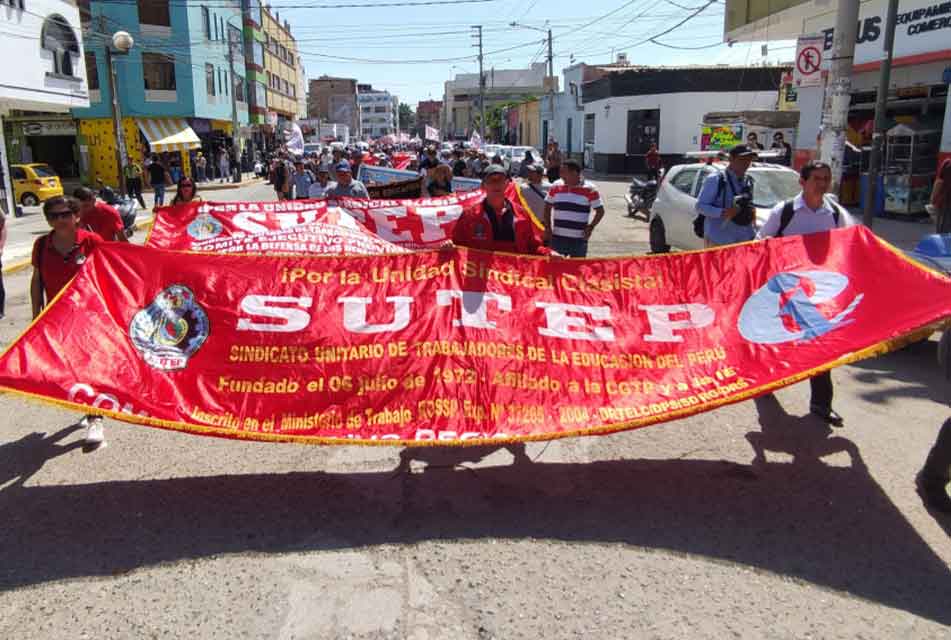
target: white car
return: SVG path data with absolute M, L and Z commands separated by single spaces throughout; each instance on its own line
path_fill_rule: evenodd
M 704 248 L 704 240 L 694 234 L 693 223 L 697 215 L 695 207 L 700 189 L 706 177 L 717 171 L 724 171 L 727 165 L 721 162 L 710 164 L 702 162 L 672 166 L 665 175 L 651 209 L 650 222 L 650 246 L 653 253 L 667 252 L 671 246 L 687 250 Z M 787 167 L 775 164 L 754 162 L 748 170 L 753 182 L 753 202 L 756 207 L 756 218 L 754 224 L 757 228 L 764 224 L 771 210 L 777 203 L 795 197 L 801 190 L 798 173 Z

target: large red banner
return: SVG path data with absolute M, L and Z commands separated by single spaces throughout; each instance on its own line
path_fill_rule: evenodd
M 681 417 L 755 396 L 849 361 L 879 353 L 943 322 L 951 313 L 951 281 L 908 261 L 862 227 L 822 234 L 778 239 L 701 252 L 619 259 L 565 260 L 487 253 L 461 249 L 387 256 L 291 258 L 188 254 L 117 244 L 103 245 L 73 281 L 0 359 L 0 387 L 136 423 L 222 437 L 325 443 L 417 443 L 474 444 L 608 433 Z
M 333 234 L 333 225 L 364 236 L 371 236 L 386 244 L 380 252 L 388 252 L 387 247 L 395 245 L 411 249 L 437 248 L 451 238 L 453 227 L 465 210 L 481 205 L 485 192 L 477 190 L 445 197 L 404 200 L 375 200 L 344 198 L 335 201 L 309 200 L 274 202 L 199 202 L 159 209 L 145 246 L 163 249 L 184 250 L 206 250 L 208 246 L 222 245 L 227 238 L 244 238 L 242 244 L 247 242 L 248 236 L 272 232 L 287 231 L 306 225 L 323 224 L 319 229 L 323 234 Z M 348 253 L 334 249 L 344 243 L 340 241 L 299 247 L 296 253 L 314 255 Z M 263 251 L 262 253 L 288 253 L 288 251 Z

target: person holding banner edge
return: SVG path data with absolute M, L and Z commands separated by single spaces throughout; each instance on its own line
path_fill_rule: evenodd
M 852 226 L 855 222 L 845 210 L 826 196 L 831 183 L 831 168 L 827 163 L 812 161 L 802 167 L 800 174 L 801 192 L 793 200 L 777 204 L 772 211 L 769 218 L 757 234 L 757 239 L 790 235 L 803 235 Z M 834 426 L 843 426 L 844 419 L 832 409 L 833 387 L 831 372 L 827 371 L 810 378 L 811 396 L 809 412 Z
M 94 250 L 104 241 L 98 234 L 81 228 L 80 202 L 76 198 L 57 196 L 45 201 L 43 208 L 43 213 L 52 231 L 37 238 L 33 246 L 32 261 L 33 271 L 30 288 L 33 320 L 37 318 L 43 309 L 76 274 Z M 87 415 L 80 422 L 86 427 L 85 444 L 92 446 L 105 446 L 103 417 L 94 415 Z

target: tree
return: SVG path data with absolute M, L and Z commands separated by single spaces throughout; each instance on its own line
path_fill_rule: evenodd
M 400 129 L 403 131 L 413 131 L 416 127 L 416 115 L 411 106 L 405 103 L 400 103 L 398 109 L 399 121 Z

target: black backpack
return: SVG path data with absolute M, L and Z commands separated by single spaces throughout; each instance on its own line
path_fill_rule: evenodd
M 705 237 L 704 228 L 705 218 L 702 214 L 698 214 L 693 221 L 693 229 L 696 236 L 701 239 Z M 725 187 L 725 173 L 718 170 L 718 185 L 715 200 L 720 199 Z
M 775 237 L 783 237 L 785 230 L 791 222 L 795 214 L 794 205 L 794 200 L 789 200 L 785 202 L 781 213 L 780 224 Z M 840 221 L 840 213 L 839 206 L 834 203 L 829 203 L 832 205 L 835 227 L 838 228 Z

